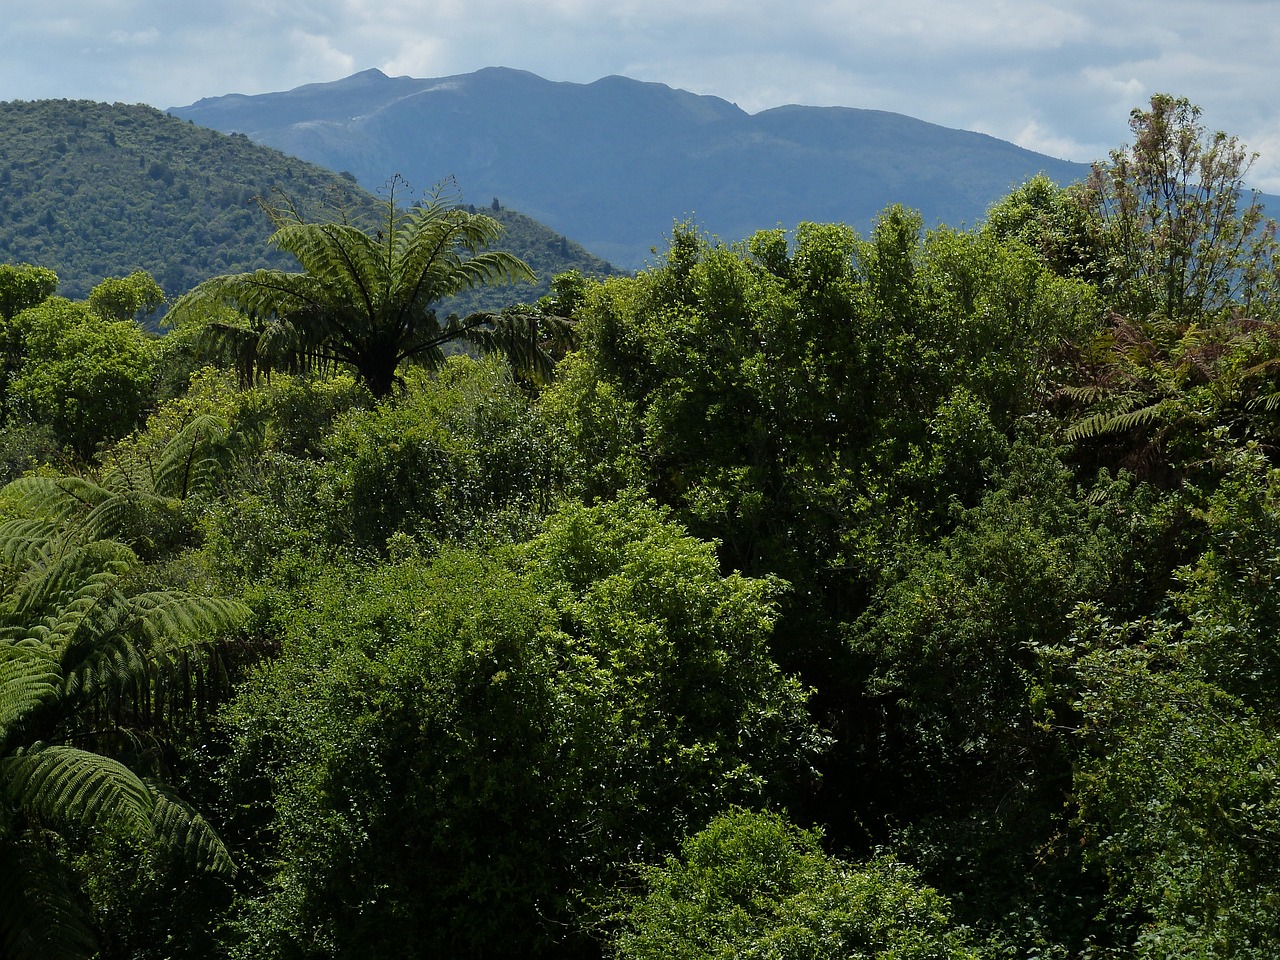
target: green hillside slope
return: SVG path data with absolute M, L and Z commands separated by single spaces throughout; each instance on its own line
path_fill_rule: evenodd
M 342 203 L 354 218 L 373 210 L 375 199 L 345 176 L 253 143 L 244 135 L 228 135 L 194 125 L 147 106 L 71 101 L 0 102 L 0 262 L 30 262 L 55 269 L 61 280 L 60 292 L 73 298 L 83 297 L 100 279 L 142 269 L 151 273 L 171 298 L 210 276 L 268 266 L 290 267 L 293 260 L 271 250 L 266 242 L 272 227 L 255 200 L 283 190 L 307 216 L 318 216 L 329 204 Z M 535 299 L 555 273 L 574 268 L 590 275 L 608 274 L 613 268 L 544 226 L 508 210 L 495 214 L 509 226 L 505 247 L 530 262 L 540 276 L 538 288 L 493 292 L 496 302 L 482 304 L 496 309 L 512 299 Z

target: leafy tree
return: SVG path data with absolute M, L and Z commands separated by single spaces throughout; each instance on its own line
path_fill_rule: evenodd
M 589 955 L 593 952 L 573 923 L 578 897 L 601 895 L 622 863 L 668 853 L 686 830 L 732 803 L 776 802 L 809 776 L 819 738 L 804 712 L 805 693 L 766 654 L 778 584 L 720 575 L 710 546 L 693 540 L 650 505 L 632 501 L 592 508 L 570 507 L 548 520 L 542 533 L 525 545 L 493 551 L 442 550 L 433 560 L 411 559 L 365 571 L 330 564 L 320 572 L 291 561 L 281 573 L 304 584 L 274 608 L 283 633 L 279 660 L 263 665 L 227 717 L 233 750 L 225 774 L 233 805 L 251 819 L 240 829 L 267 830 L 276 841 L 260 852 L 264 888 L 250 889 L 239 907 L 240 954 L 294 957 L 345 955 L 356 950 L 367 956 Z
M 432 377 L 410 371 L 397 402 L 354 412 L 337 422 L 324 441 L 325 463 L 317 474 L 330 540 L 345 547 L 384 551 L 393 536 L 429 551 L 437 544 L 485 535 L 503 537 L 504 528 L 529 534 L 556 505 L 566 484 L 567 465 L 555 432 L 548 430 L 505 364 L 455 356 Z
M 874 832 L 890 834 L 950 897 L 966 921 L 986 923 L 1025 953 L 1040 938 L 1078 946 L 1097 929 L 1091 914 L 1102 900 L 1098 884 L 1083 876 L 1064 805 L 1070 795 L 1073 750 L 1045 718 L 1056 710 L 1069 719 L 1071 692 L 1044 693 L 1040 649 L 1067 641 L 1072 610 L 1087 599 L 1121 610 L 1142 609 L 1172 583 L 1171 571 L 1152 561 L 1146 546 L 1160 515 L 1148 489 L 1102 478 L 1089 490 L 1076 489 L 1070 473 L 1049 450 L 1019 440 L 995 484 L 974 507 L 958 512 L 956 529 L 931 541 L 900 548 L 866 611 L 845 632 L 863 681 L 863 710 L 874 710 L 879 723 L 847 749 L 859 769 L 874 771 L 874 783 L 859 792 L 863 819 Z
M 952 502 L 973 505 L 1017 422 L 1038 407 L 1053 378 L 1046 373 L 1061 339 L 1096 322 L 1097 303 L 1086 283 L 1055 277 L 1025 244 L 943 230 L 922 238 L 919 217 L 896 208 L 885 213 L 869 241 L 839 224 L 801 224 L 791 245 L 784 231 L 762 231 L 743 248 L 716 246 L 685 227 L 675 233 L 666 263 L 637 277 L 605 281 L 589 294 L 583 307 L 584 355 L 594 377 L 574 372 L 573 382 L 598 393 L 600 384 L 630 407 L 627 444 L 639 444 L 652 493 L 677 508 L 696 534 L 718 541 L 727 568 L 779 575 L 797 584 L 797 641 L 807 645 L 832 635 L 806 619 L 854 601 L 868 586 L 852 578 L 872 577 L 895 542 L 948 524 Z M 830 650 L 814 657 L 828 680 Z M 568 384 L 557 388 L 556 403 L 567 399 Z
M 1220 132 L 1208 136 L 1199 121 L 1201 111 L 1187 101 L 1158 93 L 1147 110 L 1132 111 L 1133 145 L 1112 152 L 1110 164 L 1098 164 L 1080 194 L 1098 258 L 1095 279 L 1112 314 L 1092 337 L 1077 338 L 1066 351 L 1057 409 L 1069 419 L 1064 438 L 1078 444 L 1077 461 L 1084 467 L 1123 467 L 1172 486 L 1209 459 L 1204 450 L 1228 439 L 1259 440 L 1274 446 L 1275 370 L 1280 360 L 1280 339 L 1272 300 L 1277 278 L 1275 223 L 1264 220 L 1258 194 L 1248 195 L 1243 183 L 1252 159 L 1236 139 Z
M 558 366 L 556 380 L 539 394 L 535 413 L 544 431 L 553 441 L 563 463 L 565 495 L 589 504 L 612 499 L 622 490 L 642 488 L 646 480 L 641 423 L 636 414 L 636 403 L 628 399 L 625 390 L 607 379 L 583 352 L 569 354 Z
M 55 272 L 46 268 L 27 264 L 7 264 L 0 264 L 0 317 L 7 323 L 26 308 L 36 305 L 53 295 L 58 285 L 58 278 Z
M 54 296 L 18 315 L 13 324 L 21 341 L 21 361 L 9 386 L 9 400 L 14 412 L 34 422 L 50 425 L 59 439 L 83 458 L 90 459 L 100 444 L 123 437 L 137 426 L 151 398 L 156 344 L 132 321 L 104 321 L 87 305 Z
M 6 264 L 0 265 L 0 317 L 3 321 L 0 331 L 0 420 L 7 423 L 9 411 L 9 383 L 21 361 L 24 347 L 21 333 L 12 322 L 17 315 L 30 307 L 38 305 L 53 295 L 58 285 L 58 278 L 55 272 L 46 268 L 25 264 Z
M 396 371 L 404 361 L 436 368 L 444 359 L 443 346 L 456 340 L 492 350 L 500 348 L 522 367 L 545 376 L 548 364 L 539 347 L 539 328 L 522 328 L 510 318 L 488 313 L 440 319 L 433 308 L 443 298 L 479 286 L 530 279 L 532 274 L 522 260 L 503 252 L 484 250 L 498 239 L 501 227 L 490 218 L 453 205 L 438 191 L 405 211 L 396 207 L 395 180 L 383 203 L 384 219 L 365 230 L 348 222 L 308 223 L 293 209 L 270 211 L 277 228 L 270 242 L 297 259 L 303 272 L 265 270 L 208 280 L 175 304 L 175 323 L 190 312 L 226 304 L 244 313 L 249 326 L 214 328 L 243 347 L 261 368 L 335 361 L 348 364 L 377 399 L 388 395 L 396 381 Z
M 1095 283 L 1101 280 L 1105 267 L 1097 236 L 1096 214 L 1083 199 L 1080 186 L 1060 187 L 1042 174 L 1027 181 L 991 207 L 982 229 L 1002 241 L 1019 240 L 1040 254 L 1059 276 L 1073 277 Z
M 1110 162 L 1095 164 L 1084 198 L 1097 214 L 1106 265 L 1105 291 L 1119 310 L 1137 319 L 1196 320 L 1235 306 L 1251 312 L 1266 294 L 1275 256 L 1275 224 L 1264 221 L 1262 206 L 1256 192 L 1246 201 L 1245 179 L 1253 158 L 1236 138 L 1221 132 L 1208 135 L 1200 122 L 1200 109 L 1185 99 L 1156 93 L 1147 110 L 1135 109 L 1130 116 L 1133 146 L 1112 151 Z
M 965 932 L 951 921 L 947 900 L 921 883 L 915 871 L 890 859 L 878 859 L 862 866 L 841 861 L 822 853 L 819 832 L 798 830 L 779 815 L 738 810 L 715 818 L 705 829 L 685 840 L 680 856 L 642 870 L 646 892 L 626 899 L 619 912 L 620 928 L 613 941 L 613 955 L 620 960 L 714 960 L 755 955 L 783 960 L 838 960 L 887 957 L 903 960 L 973 960 L 978 954 L 967 945 Z
M 1114 624 L 1092 609 L 1080 617 L 1079 643 L 1083 655 L 1075 667 L 1080 694 L 1082 752 L 1076 770 L 1076 794 L 1088 858 L 1109 876 L 1113 935 L 1144 960 L 1180 955 L 1210 958 L 1265 958 L 1280 950 L 1280 875 L 1271 851 L 1280 839 L 1279 767 L 1280 734 L 1270 714 L 1253 708 L 1208 679 L 1174 624 L 1153 620 Z
M 133 321 L 141 324 L 145 318 L 151 316 L 164 301 L 164 293 L 152 277 L 146 271 L 135 271 L 126 277 L 105 279 L 92 289 L 88 298 L 89 308 L 104 319 L 111 321 Z

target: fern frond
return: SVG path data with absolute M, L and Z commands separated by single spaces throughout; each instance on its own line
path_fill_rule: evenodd
M 17 570 L 23 570 L 42 560 L 47 561 L 53 542 L 61 532 L 61 523 L 44 517 L 24 517 L 6 521 L 0 525 L 0 556 L 7 565 Z
M 1095 413 L 1076 422 L 1067 429 L 1064 436 L 1067 441 L 1072 442 L 1108 434 L 1124 433 L 1156 422 L 1164 412 L 1166 404 L 1162 401 L 1129 411 Z
M 1075 422 L 1065 431 L 1064 438 L 1069 442 L 1073 442 L 1094 437 L 1104 432 L 1103 427 L 1110 419 L 1110 414 L 1100 413 L 1091 415 Z
M 81 518 L 68 525 L 65 534 L 70 541 L 84 543 L 120 539 L 133 531 L 139 518 L 149 514 L 154 517 L 161 513 L 175 511 L 178 505 L 176 500 L 144 490 L 124 490 L 116 493 L 96 506 Z
M 1100 428 L 1101 433 L 1121 433 L 1147 426 L 1159 420 L 1165 409 L 1165 404 L 1157 403 L 1139 409 L 1116 415 Z
M 525 314 L 485 314 L 468 317 L 464 324 L 466 328 L 466 339 L 483 352 L 503 354 L 515 370 L 537 383 L 546 383 L 550 381 L 554 367 L 554 360 L 545 348 L 546 338 L 541 317 Z M 475 316 L 483 316 L 486 322 L 479 325 L 472 323 Z
M 1063 386 L 1058 389 L 1058 395 L 1080 403 L 1089 404 L 1100 402 L 1108 397 L 1111 391 L 1105 387 L 1094 384 L 1093 385 L 1071 386 Z
M 2 493 L 8 504 L 18 515 L 0 525 L 0 554 L 8 564 L 19 569 L 34 563 L 47 562 L 63 549 L 77 544 L 116 539 L 136 525 L 137 519 L 153 510 L 172 510 L 174 505 L 168 498 L 155 496 L 151 491 L 122 483 L 119 474 L 109 480 L 117 490 L 76 477 L 26 477 L 9 484 Z
M 111 496 L 110 491 L 84 478 L 72 476 L 25 476 L 12 481 L 0 491 L 0 498 L 18 513 L 27 516 L 44 518 L 57 522 L 62 521 L 77 513 L 85 512 Z
M 151 833 L 152 796 L 140 778 L 118 761 L 98 754 L 63 745 L 37 745 L 0 759 L 0 792 L 9 803 L 41 822 L 54 825 L 90 827 L 105 821 L 121 827 L 134 836 L 145 837 Z
M 136 566 L 138 561 L 133 551 L 122 543 L 109 540 L 100 540 L 71 548 L 45 565 L 36 564 L 27 568 L 13 592 L 13 616 L 33 621 L 50 614 L 56 609 L 72 604 L 77 598 L 97 596 L 122 573 Z
M 88 629 L 83 640 L 70 646 L 63 660 L 63 680 L 61 695 L 67 703 L 79 703 L 118 692 L 147 676 L 149 667 L 146 652 L 126 633 L 119 629 Z
M 131 599 L 132 612 L 137 617 L 141 635 L 155 644 L 165 640 L 205 638 L 234 628 L 248 618 L 250 611 L 245 605 L 233 600 L 166 591 L 139 595 Z
M 382 244 L 353 225 L 337 223 L 290 223 L 279 228 L 268 241 L 297 259 L 304 273 L 293 275 L 307 278 L 305 282 L 297 282 L 294 289 L 306 290 L 308 301 L 348 302 L 362 314 L 373 315 L 386 283 L 386 258 Z
M 1253 398 L 1247 403 L 1246 408 L 1252 410 L 1259 410 L 1270 413 L 1280 410 L 1280 392 L 1270 392 Z
M 62 678 L 56 659 L 48 649 L 38 644 L 0 641 L 0 746 L 2 748 L 9 732 L 30 711 L 55 697 Z
M 225 468 L 228 451 L 229 426 L 224 419 L 211 415 L 202 415 L 192 419 L 164 448 L 159 462 L 154 467 L 152 484 L 155 494 L 181 499 L 197 492 L 205 492 L 214 489 Z
M 152 793 L 153 803 L 152 824 L 157 839 L 172 852 L 198 868 L 210 872 L 230 876 L 235 874 L 236 868 L 229 851 L 217 833 L 200 814 L 179 798 L 169 785 L 148 779 L 147 786 Z
M 235 628 L 249 616 L 249 609 L 236 601 L 165 591 L 124 598 L 94 610 L 95 618 L 84 617 L 77 625 L 79 632 L 68 635 L 64 628 L 50 641 L 65 648 L 63 694 L 70 700 L 85 700 L 118 691 L 134 683 L 149 683 L 151 663 L 163 670 L 169 668 L 169 653 L 180 650 L 190 654 L 210 637 Z

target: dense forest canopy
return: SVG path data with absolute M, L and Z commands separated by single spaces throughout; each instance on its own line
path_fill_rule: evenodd
M 866 236 L 841 223 L 804 223 L 725 245 L 679 222 L 660 261 L 634 276 L 560 275 L 545 295 L 504 310 L 445 319 L 445 295 L 525 275 L 484 209 L 387 202 L 380 223 L 277 217 L 291 268 L 232 274 L 189 289 L 163 339 L 140 328 L 165 293 L 146 272 L 104 278 L 83 297 L 62 297 L 47 263 L 0 266 L 3 363 L 0 532 L 0 958 L 498 957 L 1055 958 L 1271 958 L 1280 950 L 1280 723 L 1280 464 L 1280 308 L 1275 230 L 1242 187 L 1249 155 L 1233 137 L 1206 132 L 1193 105 L 1161 95 L 1132 115 L 1133 138 L 1075 188 L 1037 178 L 1013 190 L 974 228 L 926 230 L 915 211 L 890 206 Z M 398 344 L 390 378 L 359 351 L 372 342 Z M 439 335 L 471 342 L 469 355 L 416 347 Z
M 284 197 L 312 216 L 360 216 L 376 209 L 376 200 L 352 179 L 252 142 L 245 136 L 218 133 L 145 106 L 74 101 L 0 102 L 0 261 L 36 263 L 56 271 L 63 295 L 82 299 L 102 278 L 141 269 L 150 273 L 169 297 L 177 297 L 209 277 L 264 267 L 286 268 L 294 261 L 265 243 L 274 226 L 259 208 L 258 199 L 277 204 Z M 529 262 L 541 280 L 530 298 L 544 295 L 552 275 L 575 269 L 589 276 L 608 275 L 613 268 L 565 238 L 501 204 L 491 211 L 491 198 L 457 197 L 477 204 L 505 225 L 508 248 Z M 460 305 L 464 311 L 501 307 L 503 300 L 486 303 L 472 299 Z M 434 183 L 416 183 L 418 193 L 430 191 Z M 435 175 L 443 181 L 452 173 L 445 169 Z

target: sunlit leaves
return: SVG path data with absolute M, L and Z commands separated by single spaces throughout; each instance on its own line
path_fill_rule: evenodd
M 626 898 L 617 913 L 618 929 L 612 946 L 619 960 L 691 960 L 752 956 L 791 960 L 834 960 L 852 957 L 893 957 L 902 960 L 966 960 L 975 956 L 963 932 L 953 925 L 946 900 L 924 885 L 910 868 L 886 858 L 858 865 L 824 855 L 817 833 L 797 829 L 778 815 L 737 810 L 720 816 L 684 842 L 680 856 L 643 870 L 644 893 Z
M 710 547 L 691 539 L 648 504 L 627 502 L 590 509 L 573 506 L 548 520 L 542 533 L 524 546 L 493 552 L 444 550 L 431 561 L 411 560 L 370 570 L 316 570 L 303 603 L 280 613 L 287 636 L 280 661 L 263 668 L 228 717 L 236 740 L 228 776 L 244 790 L 266 775 L 270 792 L 246 799 L 265 806 L 281 845 L 263 854 L 279 864 L 265 914 L 241 925 L 256 950 L 277 950 L 298 931 L 320 924 L 340 948 L 357 942 L 369 956 L 394 952 L 407 938 L 440 949 L 475 949 L 484 943 L 544 952 L 565 937 L 575 891 L 597 892 L 622 862 L 671 849 L 683 831 L 727 804 L 780 796 L 808 775 L 821 740 L 804 714 L 805 690 L 778 670 L 766 652 L 778 585 L 720 575 Z M 376 901 L 363 902 L 370 889 L 385 889 Z

